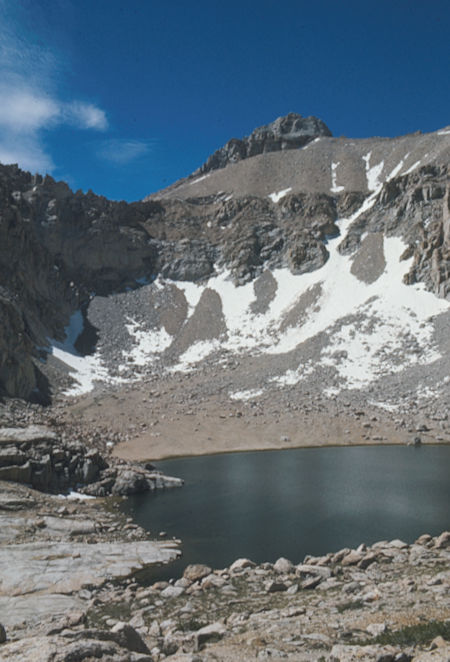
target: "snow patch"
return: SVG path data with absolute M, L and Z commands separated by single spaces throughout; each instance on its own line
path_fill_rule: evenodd
M 169 370 L 172 372 L 189 372 L 193 367 L 197 363 L 204 359 L 212 353 L 220 348 L 220 343 L 216 340 L 203 340 L 193 343 L 179 358 L 179 362 Z
M 437 135 L 450 135 L 450 129 L 444 129 L 437 132 Z
M 337 183 L 337 175 L 336 171 L 338 166 L 341 162 L 334 163 L 333 161 L 331 164 L 331 171 L 332 185 L 330 189 L 330 191 L 334 193 L 338 193 L 344 190 L 346 188 L 343 186 L 338 186 Z
M 373 400 L 369 400 L 368 403 L 369 404 L 378 408 L 394 413 L 399 411 L 400 409 L 400 405 L 396 404 L 377 401 Z
M 193 185 L 198 183 L 203 180 L 207 178 L 212 174 L 210 173 L 204 174 L 206 175 L 201 176 L 190 182 L 188 182 L 188 185 Z
M 327 387 L 323 389 L 323 393 L 326 397 L 331 398 L 335 398 L 339 393 L 340 391 L 341 390 L 335 387 Z
M 401 170 L 403 166 L 404 162 L 404 161 L 407 157 L 408 153 L 403 160 L 402 158 L 401 160 L 393 169 L 385 181 L 389 181 L 395 177 Z
M 272 342 L 260 350 L 272 353 L 289 352 L 303 342 L 322 332 L 326 332 L 348 316 L 356 316 L 356 320 L 342 324 L 332 335 L 331 343 L 323 351 L 318 365 L 331 366 L 336 369 L 341 381 L 341 388 L 358 388 L 365 387 L 383 374 L 391 374 L 402 370 L 406 365 L 431 363 L 441 357 L 433 343 L 433 324 L 430 318 L 449 309 L 449 303 L 424 290 L 423 285 L 404 285 L 403 277 L 412 262 L 399 260 L 406 246 L 398 237 L 384 238 L 385 270 L 375 283 L 367 284 L 357 279 L 351 272 L 351 256 L 341 255 L 336 248 L 357 216 L 373 204 L 378 190 L 363 202 L 359 211 L 350 218 L 339 221 L 342 236 L 329 242 L 330 257 L 322 269 L 295 277 L 286 270 L 277 270 L 273 274 L 278 284 L 277 296 L 271 306 L 269 313 L 277 311 L 281 318 L 280 308 L 289 309 L 289 299 L 293 305 L 300 295 L 315 285 L 321 285 L 320 297 L 308 308 L 305 323 L 299 328 L 290 328 L 282 335 L 276 334 L 274 317 L 270 322 L 266 317 L 266 327 L 272 334 Z M 288 370 L 282 377 L 274 378 L 280 384 L 296 384 L 315 369 L 300 367 Z M 280 305 L 279 291 L 284 292 L 284 302 Z M 333 394 L 341 390 L 335 388 Z
M 431 399 L 431 398 L 435 399 L 439 396 L 439 392 L 437 389 L 433 389 L 429 386 L 423 384 L 418 386 L 416 390 L 416 397 L 420 399 L 420 400 Z
M 290 369 L 283 375 L 272 378 L 271 381 L 280 385 L 285 386 L 289 386 L 294 385 L 298 383 L 304 378 L 314 373 L 315 369 L 311 362 L 309 361 L 303 365 L 299 365 L 296 370 Z
M 53 340 L 49 340 L 50 346 L 50 353 L 70 368 L 71 375 L 76 383 L 65 392 L 66 395 L 80 395 L 88 392 L 93 389 L 95 381 L 100 381 L 109 382 L 113 381 L 110 377 L 107 370 L 98 354 L 83 356 L 79 354 L 74 345 L 78 337 L 83 330 L 83 317 L 82 313 L 79 309 L 71 317 L 68 325 L 65 329 L 66 338 L 64 342 L 60 342 Z
M 401 174 L 406 175 L 407 175 L 414 171 L 421 163 L 421 160 L 417 161 L 409 168 L 403 173 Z
M 64 350 L 54 345 L 52 347 L 52 354 L 70 368 L 71 375 L 77 383 L 65 391 L 65 395 L 72 396 L 82 395 L 93 390 L 95 381 L 111 382 L 118 382 L 117 378 L 113 380 L 110 376 L 99 355 L 80 356 Z
M 75 491 L 76 490 L 70 490 L 68 494 L 67 495 L 61 494 L 58 495 L 59 498 L 71 500 L 89 500 L 94 499 L 97 497 L 90 495 L 89 495 Z
M 173 338 L 164 328 L 149 330 L 143 330 L 137 321 L 129 319 L 125 326 L 129 334 L 134 339 L 134 347 L 127 353 L 123 352 L 127 357 L 131 357 L 136 365 L 144 366 L 151 361 L 154 356 L 163 352 L 171 345 Z
M 289 188 L 272 193 L 267 196 L 272 200 L 272 202 L 276 203 L 291 191 L 292 189 L 290 186 Z
M 362 388 L 382 375 L 400 372 L 406 365 L 431 363 L 441 357 L 432 342 L 433 326 L 429 321 L 430 317 L 449 308 L 448 302 L 444 303 L 433 295 L 416 286 L 406 286 L 401 279 L 409 268 L 412 260 L 400 262 L 405 246 L 401 239 L 384 237 L 384 249 L 386 264 L 385 271 L 377 281 L 369 285 L 360 282 L 348 283 L 347 292 L 352 291 L 352 307 L 341 312 L 360 317 L 358 322 L 350 321 L 333 334 L 332 342 L 322 353 L 321 364 L 335 367 L 345 388 Z
M 370 150 L 366 155 L 362 157 L 365 162 L 367 185 L 369 191 L 374 191 L 382 184 L 379 180 L 382 171 L 384 166 L 384 160 L 370 168 L 370 161 L 372 153 Z
M 193 282 L 185 281 L 170 281 L 180 290 L 184 293 L 188 305 L 188 309 L 187 320 L 193 313 L 198 303 L 205 288 L 204 287 Z
M 264 391 L 261 389 L 250 389 L 248 390 L 238 391 L 229 393 L 229 397 L 233 400 L 237 400 L 246 401 L 254 399 L 262 395 Z

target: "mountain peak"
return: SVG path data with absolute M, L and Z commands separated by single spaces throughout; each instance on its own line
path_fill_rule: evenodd
M 295 140 L 301 137 L 306 137 L 310 139 L 322 135 L 331 136 L 332 134 L 326 124 L 320 119 L 313 116 L 305 117 L 297 113 L 291 112 L 286 115 L 278 118 L 269 124 L 256 128 L 249 137 L 250 140 L 265 135 L 267 136 L 271 134 L 275 137 L 282 137 L 287 140 Z
M 207 160 L 193 175 L 197 176 L 226 166 L 232 163 L 264 153 L 300 148 L 316 138 L 322 136 L 332 136 L 331 132 L 323 121 L 313 116 L 303 117 L 296 113 L 291 112 L 284 116 L 280 117 L 268 124 L 258 127 L 248 136 L 241 139 L 233 138 L 223 147 L 212 154 Z

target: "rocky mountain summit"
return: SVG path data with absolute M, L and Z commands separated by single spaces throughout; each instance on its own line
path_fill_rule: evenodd
M 241 139 L 234 138 L 227 142 L 225 146 L 213 153 L 207 160 L 191 177 L 207 173 L 213 170 L 222 168 L 230 164 L 264 153 L 301 148 L 319 136 L 332 136 L 331 132 L 323 121 L 313 116 L 305 118 L 296 113 L 290 113 L 286 116 L 277 118 L 274 122 L 257 128 L 248 136 Z

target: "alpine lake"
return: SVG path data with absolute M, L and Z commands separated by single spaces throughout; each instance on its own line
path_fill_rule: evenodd
M 359 544 L 398 538 L 409 543 L 425 532 L 435 536 L 450 527 L 450 445 L 428 445 L 416 447 L 403 446 L 335 447 L 307 448 L 278 451 L 248 452 L 181 458 L 158 462 L 156 467 L 167 474 L 183 478 L 186 484 L 181 488 L 133 496 L 124 501 L 122 508 L 136 523 L 156 536 L 163 530 L 169 538 L 181 538 L 183 557 L 167 566 L 148 570 L 142 580 L 153 581 L 180 576 L 188 563 L 203 563 L 215 568 L 225 568 L 238 558 L 246 557 L 258 563 L 285 557 L 298 564 L 307 555 L 322 555 L 345 547 L 356 548 Z

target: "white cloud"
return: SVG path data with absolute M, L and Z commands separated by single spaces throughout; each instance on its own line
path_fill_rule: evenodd
M 104 111 L 92 104 L 76 101 L 65 103 L 38 89 L 29 86 L 26 81 L 15 81 L 0 85 L 0 127 L 17 133 L 21 132 L 25 133 L 47 128 L 60 124 L 70 125 L 83 129 L 105 130 L 109 125 Z
M 101 142 L 97 150 L 97 156 L 102 159 L 116 164 L 123 165 L 135 160 L 147 154 L 151 148 L 151 144 L 149 141 L 120 139 L 109 139 Z
M 9 83 L 0 85 L 0 161 L 5 164 L 18 163 L 23 169 L 50 173 L 55 165 L 46 148 L 43 137 L 43 131 L 63 125 L 90 130 L 105 130 L 109 125 L 104 111 L 92 104 L 76 101 L 67 103 L 30 85 L 25 80 L 19 82 L 16 78 Z
M 58 91 L 64 68 L 67 64 L 62 54 L 42 46 L 46 39 L 33 38 L 26 27 L 31 18 L 21 9 L 20 4 L 10 3 L 0 0 L 0 81 L 0 161 L 5 164 L 16 163 L 24 169 L 43 172 L 51 172 L 54 167 L 53 160 L 48 151 L 44 133 L 59 126 L 67 126 L 76 129 L 103 131 L 108 128 L 108 121 L 104 110 L 92 103 L 76 99 L 63 99 Z
M 73 102 L 63 105 L 61 109 L 63 118 L 69 123 L 74 125 L 80 128 L 87 129 L 106 130 L 108 127 L 108 121 L 105 112 L 101 109 L 92 104 L 74 101 Z
M 59 105 L 54 100 L 47 96 L 28 89 L 19 89 L 5 85 L 0 85 L 0 96 L 2 100 L 0 107 L 0 127 L 16 132 L 28 132 L 36 130 L 49 125 L 57 119 L 60 113 Z

